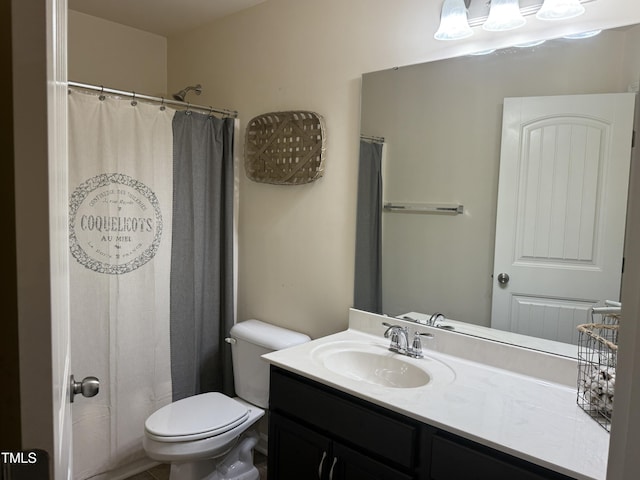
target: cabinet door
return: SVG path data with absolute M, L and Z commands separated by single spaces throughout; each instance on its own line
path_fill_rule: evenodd
M 333 443 L 333 456 L 331 463 L 330 479 L 335 480 L 412 480 L 414 477 L 404 474 L 347 447 L 338 443 Z
M 416 442 L 419 437 L 421 430 L 415 422 L 340 392 L 331 389 L 295 375 L 272 367 L 271 373 L 270 408 L 271 412 L 279 412 L 308 426 L 324 432 L 342 444 L 356 446 L 357 450 L 369 452 L 386 464 L 395 465 L 408 471 L 414 470 L 419 462 Z
M 439 436 L 434 437 L 432 446 L 431 475 L 431 480 L 457 480 L 461 479 L 482 480 L 570 480 L 570 478 L 562 475 L 497 452 L 489 452 L 488 448 L 477 445 L 472 446 L 471 442 L 461 440 L 469 445 L 467 445 Z
M 269 433 L 268 472 L 269 480 L 301 480 L 324 479 L 328 478 L 328 471 L 330 467 L 331 451 L 331 443 L 329 439 L 281 416 L 276 413 L 270 413 Z

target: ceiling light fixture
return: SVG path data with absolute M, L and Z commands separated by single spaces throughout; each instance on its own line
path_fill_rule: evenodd
M 518 0 L 491 0 L 489 15 L 486 22 L 483 25 L 483 29 L 489 31 L 506 31 L 515 29 L 523 26 L 526 22 L 525 18 L 521 14 Z
M 536 17 L 541 20 L 561 20 L 573 18 L 583 14 L 585 10 L 584 6 L 580 4 L 580 0 L 545 0 L 540 10 L 536 13 Z
M 562 20 L 575 17 L 585 12 L 583 4 L 593 2 L 598 0 L 443 0 L 440 25 L 434 37 L 439 40 L 455 40 L 467 38 L 473 34 L 473 28 L 482 25 L 486 31 L 502 31 L 511 30 L 523 26 L 526 22 L 525 16 L 534 15 L 541 20 Z
M 456 40 L 466 38 L 472 35 L 473 32 L 468 24 L 467 13 L 468 3 L 464 0 L 445 0 L 442 8 L 440 25 L 433 38 L 439 40 Z

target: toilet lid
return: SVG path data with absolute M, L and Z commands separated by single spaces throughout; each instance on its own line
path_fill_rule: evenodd
M 247 407 L 237 401 L 218 392 L 212 392 L 197 395 L 179 400 L 161 408 L 150 416 L 145 423 L 145 429 L 148 435 L 156 440 L 169 442 L 201 439 L 219 435 L 232 429 L 246 421 L 249 415 Z

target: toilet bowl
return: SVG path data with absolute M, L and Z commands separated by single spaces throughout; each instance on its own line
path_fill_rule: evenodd
M 219 392 L 208 392 L 181 399 L 159 409 L 146 419 L 143 441 L 143 447 L 149 457 L 160 462 L 171 463 L 170 480 L 258 480 L 258 471 L 253 467 L 250 452 L 257 441 L 257 435 L 250 430 L 263 415 L 268 404 L 269 372 L 268 364 L 261 359 L 261 355 L 277 350 L 309 341 L 308 336 L 256 320 L 248 320 L 232 327 L 228 340 L 232 347 L 235 387 L 239 397 L 231 398 Z
M 145 423 L 145 436 L 143 440 L 143 446 L 148 455 L 153 459 L 167 463 L 176 461 L 183 462 L 201 458 L 212 458 L 227 454 L 242 434 L 264 415 L 264 410 L 249 404 L 238 398 L 231 398 L 219 393 L 206 393 L 183 399 L 163 407 L 150 416 Z

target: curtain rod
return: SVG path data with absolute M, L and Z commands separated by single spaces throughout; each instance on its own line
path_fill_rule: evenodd
M 71 87 L 95 91 L 103 93 L 111 94 L 129 97 L 136 99 L 144 100 L 167 105 L 172 105 L 186 108 L 188 110 L 196 110 L 208 113 L 216 113 L 233 118 L 237 118 L 238 112 L 233 110 L 221 109 L 184 102 L 170 99 L 166 99 L 162 97 L 152 96 L 125 91 L 113 89 L 95 85 L 69 81 L 68 84 Z

